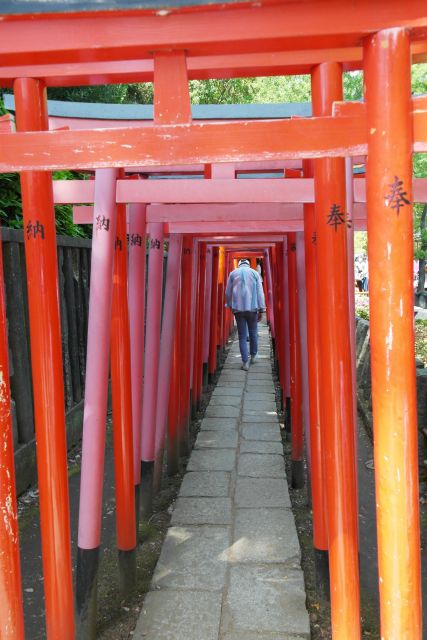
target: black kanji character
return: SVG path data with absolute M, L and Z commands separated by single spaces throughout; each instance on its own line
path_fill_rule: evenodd
M 327 224 L 334 227 L 336 232 L 339 225 L 343 224 L 347 224 L 347 227 L 351 228 L 351 221 L 350 216 L 341 210 L 341 205 L 333 204 L 330 209 L 327 219 Z
M 115 246 L 115 248 L 119 250 L 120 251 L 122 251 L 122 240 L 120 238 L 116 237 Z
M 186 255 L 190 255 L 190 249 L 188 248 L 184 248 L 183 250 L 183 254 Z
M 40 235 L 41 239 L 44 239 L 45 237 L 44 225 L 39 222 L 39 220 L 37 220 L 33 227 L 33 234 L 35 239 L 38 236 L 36 235 Z
M 45 234 L 44 225 L 40 223 L 39 219 L 33 224 L 31 220 L 27 223 L 26 229 L 27 239 L 30 239 L 31 237 L 35 238 L 39 235 L 42 240 L 46 239 L 45 238 Z
M 142 246 L 142 236 L 139 234 L 132 234 L 130 238 L 130 244 L 133 246 Z
M 160 249 L 160 241 L 157 239 L 151 239 L 150 243 L 150 247 L 153 249 Z
M 386 206 L 390 205 L 391 208 L 396 210 L 399 216 L 400 208 L 411 203 L 405 196 L 407 196 L 407 192 L 403 190 L 403 181 L 399 180 L 398 176 L 395 175 L 393 183 L 390 184 L 390 191 L 386 199 Z
M 104 230 L 108 231 L 110 227 L 110 219 L 105 217 L 104 215 L 98 215 L 96 219 L 96 229 L 99 230 L 106 229 Z
M 292 243 L 291 246 L 291 251 L 294 252 L 296 251 L 296 243 Z
M 312 243 L 315 244 L 316 244 L 317 240 L 317 234 L 315 230 L 312 235 Z

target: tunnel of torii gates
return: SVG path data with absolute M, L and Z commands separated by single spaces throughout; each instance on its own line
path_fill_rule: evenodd
M 124 591 L 135 576 L 136 525 L 149 511 L 151 497 L 159 485 L 166 430 L 168 469 L 173 472 L 187 447 L 190 411 L 199 404 L 207 373 L 215 373 L 217 347 L 223 347 L 232 329 L 232 316 L 224 306 L 224 285 L 238 255 L 262 260 L 270 326 L 285 406 L 290 404 L 293 483 L 301 486 L 304 423 L 313 503 L 314 544 L 319 574 L 328 562 L 333 637 L 340 640 L 360 639 L 355 407 L 353 231 L 367 228 L 369 237 L 371 356 L 381 631 L 382 639 L 414 640 L 422 637 L 413 302 L 412 202 L 427 200 L 425 181 L 412 179 L 412 152 L 427 152 L 427 97 L 410 97 L 411 63 L 427 60 L 427 14 L 425 0 L 346 3 L 337 0 L 298 2 L 225 2 L 220 6 L 168 1 L 166 10 L 154 11 L 149 2 L 104 4 L 111 10 L 58 14 L 58 3 L 24 3 L 36 13 L 16 16 L 20 2 L 5 2 L 0 27 L 0 85 L 15 89 L 16 132 L 7 116 L 1 126 L 0 171 L 21 173 L 33 377 L 47 634 L 50 639 L 72 640 L 76 633 L 72 577 L 54 201 L 94 206 L 76 210 L 76 220 L 93 222 L 92 256 L 76 590 L 78 637 L 93 637 L 100 538 L 108 372 L 111 361 L 119 566 Z M 313 117 L 193 122 L 191 112 L 188 79 L 297 74 L 311 73 Z M 24 638 L 14 477 L 4 293 L 0 277 L 1 322 L 0 571 L 0 637 Z M 45 87 L 154 80 L 154 119 L 148 123 L 73 123 L 49 131 Z M 342 71 L 364 69 L 365 101 L 343 103 Z M 52 183 L 51 171 L 65 168 L 94 171 L 93 181 Z M 202 180 L 145 180 L 155 173 L 201 175 Z M 161 325 L 163 241 L 169 239 L 163 318 Z M 280 172 L 283 179 L 239 179 L 239 172 Z M 149 247 L 146 312 L 144 308 L 146 239 Z M 366 179 L 352 176 L 355 161 L 366 168 Z

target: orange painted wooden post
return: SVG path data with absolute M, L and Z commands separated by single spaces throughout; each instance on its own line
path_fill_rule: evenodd
M 25 635 L 21 583 L 21 574 L 19 548 L 19 536 L 17 514 L 15 474 L 9 370 L 9 363 L 3 265 L 1 232 L 0 235 L 0 436 L 1 440 L 0 449 L 0 512 L 2 516 L 0 531 L 0 637 L 5 640 L 24 640 Z
M 181 296 L 179 290 L 176 308 L 176 313 L 172 359 L 172 371 L 169 395 L 167 428 L 168 426 L 167 455 L 167 467 L 168 475 L 173 475 L 177 473 L 179 469 L 179 459 L 180 455 L 179 438 L 180 398 L 180 391 L 182 371 L 181 362 Z
M 181 302 L 181 376 L 180 423 L 180 451 L 184 454 L 188 452 L 189 442 L 189 429 L 191 412 L 190 399 L 191 373 L 191 321 L 192 299 L 192 271 L 193 249 L 193 240 L 191 236 L 184 236 L 183 240 L 182 261 L 181 284 L 180 296 Z
M 316 160 L 314 168 L 315 184 L 315 207 L 318 281 L 321 285 L 323 295 L 319 296 L 319 335 L 322 389 L 320 401 L 325 469 L 329 541 L 329 557 L 332 629 L 334 639 L 359 640 L 361 631 L 360 622 L 360 613 L 357 512 L 352 384 L 349 324 L 346 230 L 348 222 L 345 207 L 345 173 L 344 158 Z M 312 89 L 313 111 L 315 115 L 331 113 L 333 101 L 342 100 L 342 67 L 336 63 L 325 63 L 315 67 L 312 73 Z
M 56 236 L 51 173 L 39 171 L 21 173 L 21 182 L 28 289 L 32 371 L 37 449 L 38 479 L 39 490 L 47 636 L 51 639 L 72 640 L 74 636 L 74 613 L 71 562 L 71 545 L 70 532 L 63 374 L 60 318 L 59 314 Z M 45 87 L 41 81 L 27 78 L 16 79 L 14 86 L 17 127 L 19 131 L 36 131 L 48 128 L 47 109 Z
M 310 311 L 307 315 L 308 378 L 310 398 L 310 421 L 309 428 L 311 451 L 311 488 L 313 523 L 313 542 L 315 558 L 316 586 L 319 594 L 323 596 L 329 595 L 328 539 L 327 528 L 325 485 L 323 465 L 322 434 L 322 424 L 320 414 L 320 405 L 321 383 L 318 304 L 319 288 L 316 258 L 317 243 L 314 204 L 304 204 L 304 231 L 306 282 L 306 295 L 307 307 Z M 304 161 L 304 177 L 313 177 L 313 166 L 311 161 Z
M 117 208 L 117 218 L 113 282 L 111 334 L 111 375 L 113 427 L 114 465 L 116 496 L 116 529 L 119 558 L 119 570 L 120 588 L 123 595 L 127 594 L 134 588 L 136 579 L 136 553 L 135 497 L 134 482 L 133 447 L 131 379 L 130 331 L 129 326 L 127 262 L 126 205 L 120 204 Z
M 422 637 L 417 439 L 417 416 L 414 347 L 413 302 L 413 274 L 412 170 L 411 161 L 412 141 L 410 45 L 408 32 L 402 28 L 380 31 L 366 41 L 364 53 L 364 62 L 368 124 L 367 204 L 368 210 L 371 365 L 377 517 L 381 634 L 385 638 L 408 638 L 418 640 Z
M 212 247 L 213 254 L 212 275 L 211 304 L 210 327 L 209 355 L 208 366 L 209 381 L 211 382 L 215 374 L 217 366 L 217 332 L 218 300 L 218 281 L 219 259 L 219 247 Z
M 292 463 L 292 487 L 301 488 L 304 484 L 303 441 L 302 396 L 301 357 L 299 319 L 299 306 L 297 280 L 296 250 L 296 233 L 289 233 L 287 251 L 288 263 L 289 302 L 290 350 L 290 372 L 291 394 L 291 431 L 292 453 L 291 457 Z

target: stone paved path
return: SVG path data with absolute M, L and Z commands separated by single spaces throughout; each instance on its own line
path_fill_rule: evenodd
M 242 371 L 237 340 L 233 344 L 205 415 L 174 510 L 170 527 L 133 638 L 140 640 L 297 640 L 310 637 L 309 621 L 306 609 L 303 576 L 300 564 L 300 551 L 286 482 L 280 431 L 276 410 L 269 354 L 268 332 L 265 325 L 260 325 L 260 360 L 250 367 L 249 373 Z

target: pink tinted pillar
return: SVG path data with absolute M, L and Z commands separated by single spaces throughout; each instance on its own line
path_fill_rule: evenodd
M 155 451 L 155 437 L 159 365 L 162 293 L 163 273 L 163 223 L 151 223 L 148 225 L 149 243 L 146 326 L 143 399 L 141 449 L 141 502 L 142 516 L 145 520 L 151 512 L 152 506 L 153 478 Z
M 165 443 L 165 438 L 172 364 L 173 360 L 173 350 L 175 330 L 175 323 L 181 265 L 182 243 L 182 234 L 170 234 L 169 247 L 167 259 L 167 267 L 163 316 L 161 331 L 157 402 L 155 440 L 154 485 L 154 491 L 158 491 L 160 487 L 162 467 Z
M 353 216 L 354 194 L 353 169 L 353 161 L 351 157 L 345 158 L 346 186 L 346 209 L 352 224 L 348 225 L 346 229 L 347 235 L 348 276 L 349 308 L 350 344 L 352 367 L 352 383 L 353 411 L 355 430 L 355 457 L 357 498 L 358 496 L 358 474 L 357 470 L 358 452 L 357 404 L 356 391 L 357 387 L 356 372 L 356 335 L 355 302 L 355 285 L 354 262 L 354 227 Z
M 207 246 L 206 253 L 206 273 L 205 296 L 204 320 L 203 335 L 203 352 L 202 357 L 203 367 L 202 388 L 206 389 L 208 382 L 208 365 L 210 341 L 210 325 L 211 307 L 212 277 L 213 255 L 213 250 L 211 246 Z
M 88 329 L 85 398 L 84 407 L 78 538 L 76 600 L 78 624 L 78 637 L 94 637 L 96 622 L 96 593 L 98 562 L 101 533 L 103 484 L 110 344 L 113 266 L 114 262 L 114 248 L 116 236 L 116 189 L 117 169 L 101 169 L 96 171 L 94 204 Z
M 273 301 L 273 290 L 271 268 L 270 258 L 270 254 L 269 250 L 265 250 L 265 258 L 264 262 L 265 266 L 265 275 L 267 282 L 267 299 L 268 297 L 267 306 L 267 313 L 269 321 L 270 326 L 270 330 L 272 338 L 275 339 L 275 326 L 274 322 Z
M 136 527 L 138 528 L 141 472 L 141 431 L 143 383 L 144 349 L 145 288 L 146 268 L 146 204 L 131 204 L 129 208 L 129 261 L 128 294 L 131 352 L 132 417 L 133 441 Z

